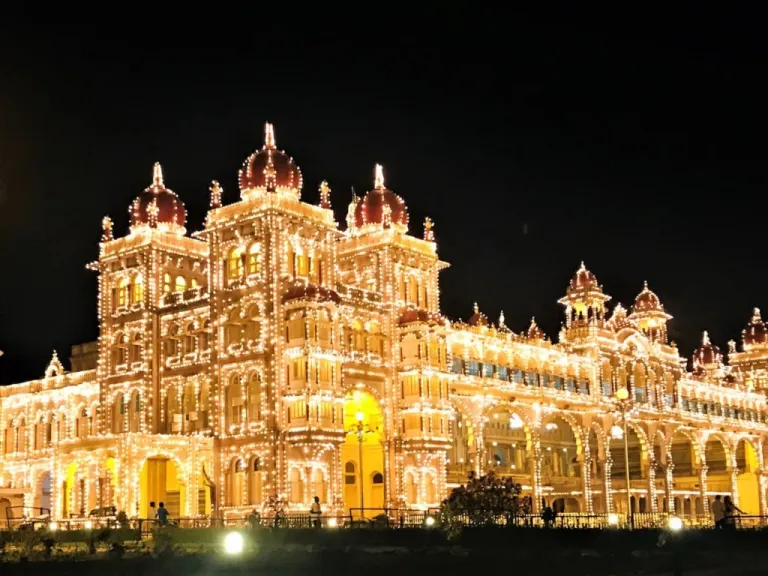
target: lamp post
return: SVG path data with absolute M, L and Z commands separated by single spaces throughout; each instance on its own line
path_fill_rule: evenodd
M 358 458 L 360 493 L 360 500 L 361 516 L 364 517 L 364 488 L 363 481 L 364 477 L 363 470 L 363 450 L 364 434 L 369 431 L 366 430 L 364 425 L 365 415 L 361 410 L 355 413 L 356 424 L 353 424 L 349 432 L 356 434 L 358 441 Z
M 628 515 L 630 528 L 634 528 L 634 522 L 630 491 L 631 483 L 629 465 L 628 436 L 627 431 L 627 413 L 629 397 L 629 391 L 623 387 L 616 391 L 614 396 L 622 416 L 622 433 L 624 444 L 625 470 L 625 476 L 627 499 Z

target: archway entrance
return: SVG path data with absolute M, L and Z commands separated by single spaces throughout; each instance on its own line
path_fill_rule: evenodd
M 369 393 L 359 390 L 347 395 L 344 407 L 344 426 L 347 433 L 346 441 L 341 448 L 343 495 L 346 508 L 357 518 L 360 514 L 360 508 L 364 508 L 364 515 L 370 518 L 382 513 L 384 506 L 384 453 L 382 444 L 384 420 L 380 407 L 376 399 Z
M 748 441 L 741 439 L 736 446 L 736 452 L 737 484 L 739 499 L 738 504 L 739 508 L 747 515 L 760 515 L 759 494 L 759 479 L 755 472 L 759 469 L 759 460 L 754 446 Z
M 166 457 L 153 457 L 146 460 L 142 467 L 140 477 L 140 516 L 147 518 L 153 518 L 159 503 L 163 502 L 171 517 L 179 517 L 185 508 L 186 498 L 186 488 L 182 483 L 177 465 L 170 459 Z M 150 507 L 153 502 L 156 508 Z
M 12 505 L 9 499 L 5 498 L 0 498 L 0 529 L 10 529 L 12 524 L 13 518 L 13 512 Z

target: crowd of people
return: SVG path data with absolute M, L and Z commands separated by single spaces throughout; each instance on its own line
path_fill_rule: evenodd
M 722 500 L 720 495 L 716 495 L 711 507 L 714 523 L 716 529 L 736 529 L 736 513 L 745 514 L 733 502 L 731 496 L 727 494 Z

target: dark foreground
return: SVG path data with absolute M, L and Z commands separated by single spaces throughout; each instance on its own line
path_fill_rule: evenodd
M 676 556 L 686 574 L 760 574 L 768 573 L 768 532 L 725 533 L 710 531 L 689 531 L 659 546 L 660 531 L 617 532 L 600 531 L 501 529 L 465 530 L 457 539 L 447 540 L 440 531 L 418 530 L 379 531 L 375 530 L 244 532 L 247 542 L 243 556 L 227 557 L 222 550 L 223 531 L 176 531 L 160 549 L 146 542 L 133 546 L 127 542 L 123 559 L 110 558 L 107 546 L 79 552 L 55 548 L 49 560 L 38 550 L 0 565 L 2 576 L 46 574 L 88 576 L 122 575 L 159 576 L 203 576 L 252 572 L 268 576 L 290 576 L 294 574 L 343 574 L 358 573 L 362 576 L 396 576 L 454 574 L 477 576 L 480 571 L 521 575 L 561 574 L 605 576 L 672 574 Z

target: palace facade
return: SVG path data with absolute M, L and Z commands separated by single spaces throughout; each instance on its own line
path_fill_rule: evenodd
M 566 317 L 556 344 L 533 322 L 525 333 L 512 333 L 501 316 L 494 324 L 476 306 L 469 320 L 452 322 L 439 313 L 439 272 L 449 265 L 439 259 L 431 221 L 426 219 L 422 238 L 410 234 L 407 205 L 385 185 L 382 167 L 376 166 L 373 190 L 349 203 L 344 232 L 333 217 L 330 186 L 322 182 L 317 206 L 301 200 L 302 174 L 294 160 L 276 148 L 272 126 L 267 124 L 264 146 L 246 159 L 239 173 L 240 201 L 223 206 L 221 186 L 213 181 L 204 230 L 187 236 L 185 205 L 165 184 L 160 165 L 155 165 L 152 183 L 130 206 L 130 229 L 126 236 L 114 237 L 111 219 L 105 217 L 98 259 L 88 266 L 99 278 L 99 341 L 73 348 L 69 373 L 55 354 L 42 379 L 0 387 L 0 521 L 36 507 L 49 508 L 55 520 L 83 515 L 95 508 L 114 506 L 132 516 L 149 517 L 152 502 L 164 501 L 173 516 L 241 516 L 277 495 L 291 509 L 306 511 L 316 494 L 327 511 L 372 508 L 424 509 L 435 506 L 472 471 L 512 476 L 539 508 L 545 502 L 565 512 L 671 512 L 706 516 L 714 494 L 731 494 L 745 512 L 768 514 L 764 474 L 768 432 L 768 330 L 755 309 L 738 348 L 731 342 L 726 358 L 705 334 L 690 364 L 666 338 L 669 317 L 655 293 L 645 285 L 629 310 L 613 305 L 594 275 L 581 264 L 560 301 Z M 629 392 L 623 404 L 616 391 Z

